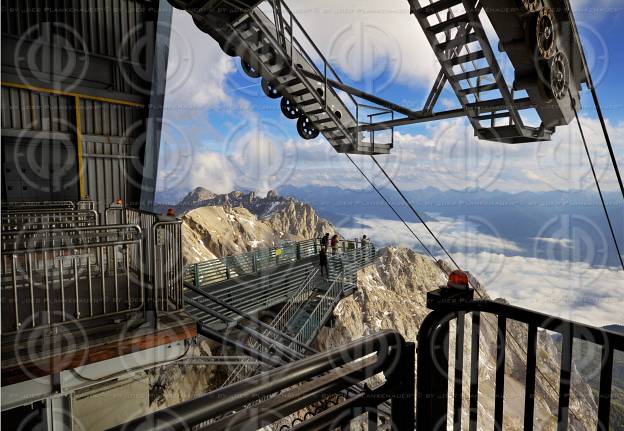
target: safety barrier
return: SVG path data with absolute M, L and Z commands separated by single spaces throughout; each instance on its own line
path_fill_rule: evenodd
M 140 261 L 142 256 L 141 229 L 134 225 L 114 225 L 53 229 L 42 231 L 15 231 L 2 233 L 2 267 L 1 271 L 3 312 L 2 317 L 2 335 L 11 334 L 18 330 L 60 324 L 70 321 L 139 310 L 144 304 L 142 272 Z M 132 262 L 139 255 L 139 263 Z M 133 267 L 138 267 L 139 271 L 132 271 Z
M 315 415 L 306 414 L 296 429 L 348 429 L 353 420 L 365 418 L 369 430 L 377 429 L 379 421 L 379 405 L 390 402 L 390 429 L 405 431 L 414 429 L 414 401 L 415 385 L 413 372 L 415 351 L 413 343 L 406 343 L 399 332 L 385 331 L 361 339 L 332 350 L 320 353 L 220 389 L 194 399 L 134 420 L 112 429 L 116 431 L 127 430 L 189 430 L 203 423 L 207 423 L 202 429 L 208 431 L 228 429 L 263 429 L 295 413 L 307 411 L 314 405 L 336 395 L 336 401 L 334 406 Z M 344 395 L 344 391 L 380 373 L 384 375 L 384 382 L 372 389 L 367 386 L 361 391 Z
M 280 246 L 257 250 L 253 250 L 249 252 L 193 264 L 187 268 L 185 275 L 185 281 L 197 286 L 203 287 L 230 279 L 255 273 L 261 270 L 311 257 L 318 254 L 318 242 L 313 239 L 303 240 L 304 241 L 286 243 Z
M 314 339 L 321 328 L 329 318 L 335 307 L 343 295 L 344 289 L 344 282 L 342 276 L 338 276 L 332 283 L 320 299 L 312 312 L 307 315 L 304 323 L 295 336 L 296 340 L 305 345 L 309 345 Z M 295 345 L 294 348 L 301 349 Z
M 429 430 L 441 427 L 446 428 L 449 402 L 449 396 L 453 405 L 452 421 L 454 429 L 461 429 L 463 402 L 462 387 L 464 363 L 464 332 L 466 313 L 471 315 L 470 356 L 469 425 L 470 429 L 482 428 L 477 422 L 479 383 L 480 328 L 483 324 L 482 312 L 496 317 L 497 325 L 494 413 L 494 429 L 501 430 L 509 424 L 504 424 L 506 347 L 508 339 L 520 335 L 526 342 L 526 363 L 524 405 L 524 430 L 532 430 L 535 422 L 535 404 L 538 328 L 559 334 L 561 338 L 561 364 L 557 390 L 553 387 L 558 397 L 557 418 L 558 430 L 567 430 L 571 415 L 575 415 L 570 402 L 572 375 L 573 343 L 582 340 L 601 347 L 601 361 L 595 365 L 601 370 L 597 418 L 597 430 L 611 429 L 609 425 L 614 351 L 624 353 L 624 335 L 502 303 L 485 300 L 471 301 L 457 297 L 433 301 L 428 297 L 428 304 L 433 310 L 422 323 L 418 336 L 418 374 L 417 430 Z M 463 346 L 455 349 L 455 369 L 449 369 L 449 324 L 455 320 L 455 346 Z M 526 336 L 507 330 L 508 320 L 526 325 Z M 449 382 L 453 378 L 453 395 L 449 395 Z
M 288 324 L 319 287 L 320 278 L 318 276 L 320 271 L 317 269 L 310 273 L 299 289 L 288 301 L 273 319 L 269 325 L 277 331 L 284 332 L 288 328 Z M 241 364 L 233 370 L 225 381 L 222 386 L 227 386 L 251 375 L 259 367 L 246 364 Z M 250 348 L 260 351 L 269 351 L 271 347 L 263 349 L 260 342 L 256 341 L 251 344 Z M 274 338 L 276 337 L 270 330 L 264 330 L 263 335 Z M 275 342 L 284 343 L 281 339 Z
M 359 242 L 353 242 L 354 247 L 350 248 L 348 243 L 341 253 L 333 254 L 328 255 L 328 276 L 329 280 L 334 280 L 340 276 L 343 281 L 345 289 L 355 289 L 357 285 L 357 271 L 372 263 L 377 256 L 377 251 L 373 244 L 367 243 L 363 245 Z
M 153 283 L 155 287 L 155 302 L 156 306 L 159 311 L 175 311 L 184 308 L 183 289 L 183 275 L 182 242 L 181 229 L 182 221 L 178 219 L 171 220 L 163 220 L 156 222 L 153 226 L 153 236 L 154 242 L 152 251 L 153 265 Z
M 182 309 L 184 305 L 183 294 L 184 270 L 181 251 L 182 247 L 182 223 L 180 219 L 151 212 L 127 207 L 119 204 L 114 204 L 105 210 L 105 220 L 107 224 L 124 223 L 137 224 L 143 232 L 143 248 L 146 252 L 141 261 L 146 283 L 151 290 L 147 295 L 157 311 L 173 311 Z
M 2 232 L 32 230 L 46 230 L 50 229 L 72 227 L 95 226 L 98 224 L 98 215 L 96 211 L 88 209 L 66 209 L 64 208 L 52 209 L 44 209 L 16 210 L 3 211 L 2 216 Z
M 198 286 L 204 287 L 238 277 L 255 273 L 261 270 L 306 259 L 318 255 L 321 247 L 321 239 L 309 239 L 260 250 L 255 250 L 245 253 L 197 263 L 187 266 L 184 278 L 185 282 Z M 334 276 L 346 268 L 349 274 L 347 278 L 351 284 L 355 285 L 355 273 L 362 267 L 372 262 L 376 255 L 376 250 L 371 243 L 362 245 L 360 241 L 350 240 L 341 240 L 336 247 L 336 258 L 331 258 L 333 250 L 329 248 L 328 253 L 330 257 L 328 265 L 338 268 Z M 350 254 L 355 254 L 343 261 L 342 257 Z
M 76 204 L 72 201 L 67 200 L 63 201 L 2 201 L 2 211 L 13 210 L 19 210 L 42 209 L 76 209 Z
M 293 267 L 287 267 L 265 275 L 246 281 L 207 287 L 198 286 L 212 295 L 234 307 L 248 313 L 263 310 L 284 302 L 295 292 L 314 270 L 314 266 L 310 263 Z M 223 325 L 220 320 L 192 307 L 188 307 L 187 311 L 195 318 L 207 325 Z M 223 307 L 210 303 L 214 310 L 227 316 L 237 318 L 235 314 Z M 203 302 L 202 296 L 188 291 L 185 295 L 191 299 Z

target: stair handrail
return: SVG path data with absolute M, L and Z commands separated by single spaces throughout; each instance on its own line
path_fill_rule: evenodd
M 298 310 L 305 301 L 301 298 L 310 297 L 313 289 L 312 283 L 320 269 L 314 269 L 308 276 L 300 288 L 274 318 L 270 324 L 275 329 L 279 331 L 283 330 L 286 324 Z M 232 371 L 221 386 L 226 386 L 236 381 L 244 370 L 251 368 L 249 364 L 240 364 Z M 273 345 L 265 347 L 256 340 L 249 346 L 260 351 L 269 350 Z M 262 334 L 269 336 L 271 331 L 265 330 Z M 298 300 L 299 302 L 297 306 L 294 305 Z
M 318 74 L 324 78 L 324 92 L 322 97 L 317 93 L 307 79 L 296 67 L 292 67 L 292 72 L 300 79 L 302 84 L 307 87 L 311 94 L 322 106 L 326 106 L 327 98 L 327 92 L 329 88 L 327 80 L 327 72 L 330 71 L 334 76 L 338 82 L 342 82 L 339 76 L 286 4 L 281 0 L 275 0 L 287 13 L 290 24 L 284 23 L 290 37 L 291 51 L 289 56 L 287 50 L 282 50 L 278 40 L 273 40 L 278 49 L 283 51 L 286 58 L 290 58 L 292 63 L 292 50 L 295 43 L 298 47 L 298 51 Z M 359 126 L 359 105 L 352 95 L 347 93 L 348 97 L 355 106 L 356 113 L 354 117 L 355 121 L 355 139 L 351 134 L 352 129 L 345 127 L 340 119 L 338 119 L 330 109 L 326 113 L 328 115 L 351 142 L 354 147 L 358 146 Z M 297 26 L 305 38 L 316 52 L 323 64 L 323 72 L 321 72 L 315 62 L 308 54 L 296 37 L 293 32 L 293 24 Z M 264 32 L 266 37 L 270 39 L 274 39 L 274 37 L 259 17 L 261 13 L 270 22 L 274 25 L 276 33 L 278 32 L 277 24 L 272 22 L 268 16 L 262 11 L 257 8 L 247 14 Z M 272 3 L 270 7 L 274 7 Z M 336 94 L 339 99 L 341 98 Z
M 339 301 L 343 294 L 344 282 L 342 272 L 331 284 L 304 324 L 300 329 L 295 337 L 296 340 L 307 345 L 311 342 L 315 333 L 317 332 L 328 317 L 328 314 L 332 312 L 335 304 Z

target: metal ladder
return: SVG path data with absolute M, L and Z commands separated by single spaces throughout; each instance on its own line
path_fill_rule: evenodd
M 482 6 L 479 0 L 439 0 L 421 5 L 422 0 L 409 0 L 411 11 L 417 19 L 442 67 L 443 74 L 458 98 L 477 135 L 481 139 L 509 143 L 518 143 L 549 140 L 553 131 L 541 127 L 537 128 L 525 125 L 514 102 L 513 92 L 508 87 L 479 17 Z M 482 114 L 479 109 L 485 105 L 489 106 L 487 114 Z M 507 124 L 501 125 L 498 119 L 508 119 Z M 489 109 L 493 105 L 497 110 Z
M 393 145 L 392 141 L 383 143 L 375 142 L 374 135 L 367 135 L 359 129 L 360 104 L 349 94 L 341 98 L 327 80 L 342 81 L 283 0 L 270 0 L 229 22 L 211 16 L 208 10 L 190 7 L 190 1 L 174 0 L 173 6 L 187 10 L 193 17 L 198 28 L 213 37 L 228 55 L 241 57 L 241 66 L 249 76 L 262 78 L 262 87 L 268 98 L 281 99 L 280 106 L 286 118 L 297 119 L 297 131 L 305 139 L 314 139 L 321 133 L 337 152 L 372 155 L 389 153 Z M 392 137 L 393 127 L 387 129 Z M 260 8 L 267 10 L 266 15 Z

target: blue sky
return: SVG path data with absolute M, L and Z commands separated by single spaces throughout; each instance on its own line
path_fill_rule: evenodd
M 197 29 L 188 15 L 176 10 L 174 14 L 158 184 L 160 201 L 173 202 L 194 187 L 202 186 L 219 193 L 243 189 L 261 193 L 284 186 L 332 186 L 350 189 L 369 188 L 343 155 L 337 154 L 322 137 L 308 141 L 299 138 L 294 121 L 282 117 L 278 100 L 268 99 L 261 91 L 259 80 L 248 78 L 241 70 L 238 61 L 224 54 L 214 40 Z M 393 154 L 378 159 L 403 190 L 417 190 L 432 186 L 442 190 L 484 189 L 516 193 L 558 191 L 572 194 L 579 190 L 596 191 L 575 122 L 558 129 L 552 141 L 513 146 L 476 140 L 466 119 L 457 119 L 395 129 Z M 406 0 L 388 0 L 382 3 L 374 0 L 287 0 L 293 11 L 345 82 L 416 110 L 421 107 L 440 68 Z M 481 231 L 465 220 L 439 217 L 432 226 L 446 236 L 445 242 L 464 241 L 456 258 L 462 265 L 487 281 L 489 291 L 522 306 L 598 324 L 612 323 L 624 304 L 615 287 L 623 276 L 616 268 L 600 268 L 532 256 L 524 257 L 514 249 L 519 246 L 499 234 Z M 621 27 L 624 17 L 624 5 L 619 0 L 571 0 L 620 165 L 624 167 L 624 107 L 621 75 L 624 68 Z M 583 95 L 581 119 L 603 189 L 613 191 L 618 188 L 590 95 Z M 380 241 L 412 246 L 401 224 L 386 220 L 368 220 Z M 574 238 L 575 232 L 584 232 L 575 225 L 563 230 L 573 234 L 552 235 L 538 240 L 580 250 L 583 235 Z M 354 157 L 380 187 L 388 186 L 368 157 Z M 453 94 L 445 90 L 436 109 L 446 109 L 459 106 Z M 624 223 L 621 204 L 611 210 L 616 223 Z M 358 229 L 346 231 L 345 235 L 362 235 Z M 543 220 L 545 225 L 566 220 Z M 501 66 L 509 72 L 502 57 Z M 548 296 L 549 301 L 535 301 Z

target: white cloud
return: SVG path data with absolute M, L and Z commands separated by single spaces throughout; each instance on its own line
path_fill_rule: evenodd
M 534 237 L 533 240 L 546 243 L 549 244 L 557 245 L 561 247 L 569 248 L 573 246 L 574 245 L 574 241 L 570 239 L 565 238 L 561 238 L 539 237 Z
M 619 289 L 623 274 L 615 269 L 593 267 L 588 264 L 509 255 L 519 251 L 515 243 L 500 238 L 495 231 L 483 233 L 489 229 L 477 225 L 479 220 L 453 219 L 446 219 L 428 223 L 461 267 L 476 275 L 492 297 L 503 297 L 514 305 L 581 322 L 600 326 L 612 323 L 622 323 L 621 312 L 624 302 Z M 340 228 L 341 233 L 347 238 L 354 238 L 366 233 L 377 246 L 393 245 L 421 249 L 417 242 L 399 221 L 360 218 L 356 221 L 374 228 Z M 411 227 L 425 244 L 436 256 L 448 261 L 420 224 L 410 223 Z M 538 238 L 547 242 L 560 241 L 554 238 Z
M 226 158 L 221 154 L 210 152 L 205 152 L 194 157 L 193 168 L 190 172 L 189 181 L 195 186 L 200 185 L 216 193 L 227 193 L 235 189 L 236 179 L 235 171 Z
M 189 108 L 198 109 L 210 108 L 223 103 L 232 102 L 231 96 L 227 94 L 226 77 L 235 71 L 237 67 L 233 59 L 224 54 L 212 37 L 198 29 L 189 14 L 174 8 L 169 56 L 167 83 L 166 108 L 172 113 L 181 112 L 182 118 L 189 112 Z
M 415 17 L 409 13 L 409 3 L 404 0 L 389 0 L 382 2 L 371 0 L 351 0 L 338 2 L 331 0 L 318 0 L 313 3 L 303 0 L 287 0 L 288 4 L 321 51 L 329 60 L 345 71 L 349 79 L 358 83 L 364 91 L 381 90 L 394 82 L 399 82 L 414 87 L 428 87 L 441 68 Z
M 458 261 L 473 260 L 488 262 L 488 266 L 482 266 L 477 278 L 489 280 L 485 287 L 493 297 L 504 297 L 514 305 L 580 322 L 598 326 L 614 323 L 622 323 L 621 311 L 624 303 L 619 287 L 622 282 L 622 272 L 615 269 L 594 268 L 585 263 L 573 263 L 516 256 L 512 257 L 484 252 L 476 255 L 456 254 Z

